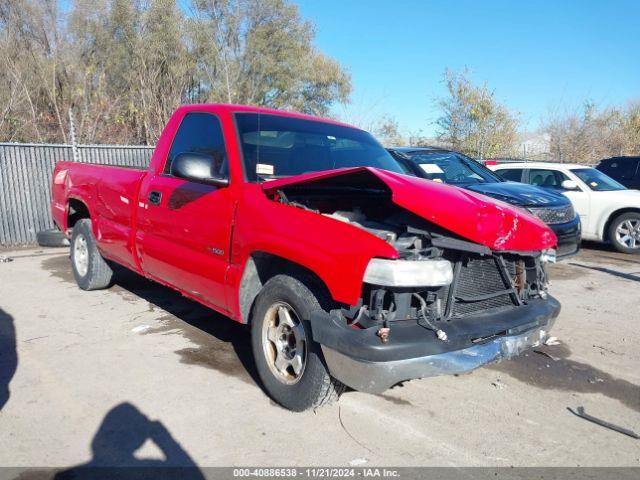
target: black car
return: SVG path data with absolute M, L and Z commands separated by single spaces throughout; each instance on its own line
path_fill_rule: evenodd
M 581 229 L 579 217 L 575 212 L 569 199 L 560 193 L 521 183 L 505 181 L 490 170 L 476 161 L 458 152 L 434 147 L 401 147 L 387 149 L 409 174 L 435 181 L 453 185 L 486 195 L 519 207 L 524 208 L 548 224 L 558 238 L 557 257 L 564 257 L 578 252 L 581 239 Z
M 640 190 L 640 157 L 636 156 L 621 156 L 601 160 L 596 169 L 604 173 L 629 189 L 636 189 Z

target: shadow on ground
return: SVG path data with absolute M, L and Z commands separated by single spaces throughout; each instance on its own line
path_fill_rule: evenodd
M 18 361 L 16 346 L 16 336 L 13 317 L 0 308 L 0 411 L 10 398 L 9 384 L 15 373 Z
M 507 361 L 490 366 L 493 370 L 504 373 L 534 387 L 545 389 L 591 394 L 600 394 L 619 401 L 635 411 L 640 412 L 640 386 L 613 376 L 588 364 L 569 359 L 571 352 L 564 344 L 555 346 L 544 346 Z
M 188 454 L 160 421 L 152 421 L 143 414 L 132 404 L 125 402 L 114 407 L 106 414 L 91 443 L 92 459 L 88 462 L 57 473 L 54 478 L 58 480 L 82 478 L 153 478 L 160 474 L 162 479 L 172 472 L 165 469 L 168 467 L 178 467 L 174 472 L 175 478 L 204 479 L 205 477 Z M 153 442 L 163 455 L 163 459 L 138 458 L 135 453 L 147 441 Z
M 154 322 L 149 322 L 148 315 L 139 322 L 148 324 L 143 334 L 181 335 L 191 341 L 194 345 L 174 352 L 180 356 L 181 362 L 213 369 L 225 374 L 234 376 L 247 383 L 256 384 L 262 389 L 254 364 L 248 328 L 194 301 L 189 300 L 176 291 L 145 278 L 123 267 L 113 264 L 115 284 L 109 291 L 120 294 L 126 301 L 137 302 L 141 299 L 147 300 L 149 312 L 158 312 Z M 42 260 L 42 267 L 56 277 L 75 284 L 67 254 Z
M 573 262 L 568 263 L 572 266 L 596 271 L 609 274 L 610 275 L 632 281 L 640 282 L 640 275 L 633 273 L 620 272 L 620 271 L 609 268 L 596 266 L 591 266 L 577 263 Z
M 611 263 L 611 262 L 622 265 L 636 264 L 640 265 L 640 255 L 634 254 L 627 254 L 616 251 L 610 244 L 583 240 L 582 243 L 579 255 L 570 258 L 588 261 Z

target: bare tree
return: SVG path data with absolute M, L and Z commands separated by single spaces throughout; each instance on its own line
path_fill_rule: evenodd
M 402 146 L 406 144 L 406 140 L 400 131 L 399 125 L 396 119 L 388 115 L 384 115 L 377 120 L 370 130 L 381 143 L 386 146 Z
M 458 73 L 446 70 L 444 76 L 444 81 L 448 92 L 447 96 L 439 100 L 438 104 L 442 112 L 437 122 L 439 128 L 438 139 L 454 148 L 482 159 L 487 157 L 508 155 L 514 150 L 518 123 L 517 117 L 496 100 L 494 91 L 490 90 L 486 84 L 479 86 L 473 84 L 470 79 L 468 70 Z
M 552 113 L 541 129 L 550 136 L 550 145 L 551 155 L 554 160 L 562 162 L 580 162 L 591 163 L 610 156 L 629 155 L 640 155 L 640 102 L 636 101 L 621 107 L 598 108 L 594 102 L 588 100 L 581 107 L 570 110 L 565 108 L 561 113 Z

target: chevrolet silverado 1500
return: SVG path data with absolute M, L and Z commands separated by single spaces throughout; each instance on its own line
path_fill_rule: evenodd
M 557 238 L 547 226 L 529 213 L 473 192 L 404 174 L 399 164 L 366 132 L 340 123 L 299 114 L 234 105 L 192 105 L 179 108 L 170 119 L 157 144 L 147 171 L 60 161 L 54 170 L 52 212 L 56 224 L 71 240 L 71 269 L 80 288 L 87 290 L 106 288 L 112 283 L 113 263 L 121 264 L 250 327 L 255 365 L 266 390 L 278 402 L 291 410 L 304 410 L 333 400 L 347 387 L 375 393 L 410 379 L 467 371 L 517 354 L 544 341 L 559 312 L 559 303 L 547 293 L 547 262 L 554 260 Z

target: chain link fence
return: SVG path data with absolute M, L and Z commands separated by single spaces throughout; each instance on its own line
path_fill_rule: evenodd
M 51 177 L 55 163 L 60 160 L 74 161 L 73 146 L 58 144 L 34 144 L 0 143 L 0 246 L 5 247 L 36 244 L 36 232 L 54 228 L 50 213 Z M 76 145 L 77 161 L 98 164 L 146 168 L 149 163 L 154 147 L 146 146 L 93 145 Z

